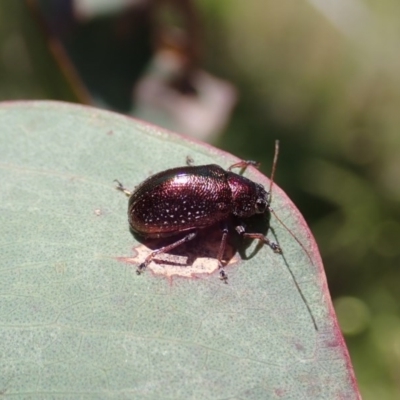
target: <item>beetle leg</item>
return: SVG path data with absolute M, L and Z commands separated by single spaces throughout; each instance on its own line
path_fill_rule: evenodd
M 186 235 L 186 236 L 179 240 L 173 243 L 153 251 L 146 257 L 145 261 L 138 266 L 137 270 L 137 274 L 140 275 L 152 260 L 159 254 L 168 252 L 173 249 L 187 242 L 192 240 L 196 237 L 198 232 L 194 231 Z
M 258 169 L 260 167 L 260 163 L 252 160 L 243 160 L 239 162 L 232 165 L 228 168 L 228 171 L 230 171 L 234 168 L 241 168 L 243 172 L 248 166 L 253 166 Z
M 225 251 L 228 234 L 229 232 L 228 227 L 226 223 L 224 223 L 222 227 L 222 232 L 223 232 L 219 249 L 217 257 L 218 262 L 218 266 L 220 275 L 220 279 L 225 283 L 227 283 L 228 276 L 227 275 L 224 270 L 222 261 Z
M 239 225 L 235 228 L 238 233 L 244 238 L 248 238 L 257 239 L 263 243 L 269 246 L 274 252 L 279 254 L 283 254 L 281 247 L 276 243 L 271 241 L 261 233 L 249 233 L 245 232 L 245 226 L 246 225 L 243 224 Z
M 187 166 L 193 166 L 194 164 L 194 159 L 189 155 L 187 155 L 186 158 L 186 162 Z
M 116 179 L 113 181 L 117 183 L 116 189 L 123 192 L 124 193 L 129 197 L 130 195 L 131 197 L 131 191 L 130 191 L 126 188 L 125 188 L 121 182 Z

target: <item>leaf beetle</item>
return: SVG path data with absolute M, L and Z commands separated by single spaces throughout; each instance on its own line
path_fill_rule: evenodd
M 195 166 L 187 159 L 187 166 L 174 168 L 163 171 L 151 176 L 145 180 L 131 192 L 124 187 L 118 180 L 116 188 L 129 196 L 128 213 L 128 219 L 131 230 L 135 233 L 145 238 L 163 238 L 184 234 L 182 238 L 170 244 L 154 250 L 137 269 L 138 274 L 142 273 L 149 263 L 160 253 L 166 253 L 186 242 L 193 240 L 200 230 L 219 223 L 222 231 L 222 236 L 217 257 L 220 279 L 227 283 L 227 275 L 223 267 L 223 260 L 229 229 L 228 219 L 233 215 L 238 222 L 235 227 L 236 232 L 244 238 L 254 238 L 269 246 L 275 253 L 282 254 L 282 248 L 276 243 L 271 241 L 261 233 L 246 233 L 246 226 L 243 220 L 254 215 L 272 211 L 271 206 L 271 189 L 278 156 L 279 144 L 277 140 L 275 147 L 275 153 L 272 172 L 270 188 L 267 192 L 262 185 L 231 171 L 235 168 L 245 169 L 248 165 L 259 166 L 255 161 L 242 161 L 232 165 L 226 170 L 215 164 Z
M 235 227 L 236 232 L 244 238 L 257 239 L 261 242 L 268 245 L 275 253 L 283 254 L 281 247 L 276 243 L 271 241 L 261 233 L 247 233 L 244 220 L 254 215 L 268 212 L 273 214 L 276 218 L 296 241 L 306 254 L 312 265 L 313 260 L 304 246 L 299 240 L 275 213 L 271 207 L 273 178 L 275 173 L 279 150 L 279 141 L 276 140 L 274 157 L 270 181 L 270 186 L 267 192 L 262 185 L 231 171 L 235 168 L 240 168 L 244 169 L 250 165 L 258 167 L 258 163 L 251 161 L 241 161 L 232 165 L 226 170 L 215 164 L 193 166 L 191 159 L 187 158 L 187 166 L 169 169 L 151 176 L 144 181 L 131 192 L 127 189 L 117 180 L 116 188 L 129 196 L 128 211 L 128 219 L 131 230 L 135 233 L 145 238 L 161 238 L 183 235 L 183 237 L 170 244 L 152 251 L 142 263 L 137 267 L 137 273 L 141 274 L 147 266 L 158 254 L 165 253 L 195 238 L 200 230 L 219 223 L 222 231 L 222 236 L 217 257 L 220 279 L 227 283 L 228 277 L 223 267 L 223 260 L 229 229 L 228 221 L 233 216 L 238 222 Z M 311 317 L 315 330 L 319 330 L 310 307 L 292 273 L 288 267 L 296 287 Z

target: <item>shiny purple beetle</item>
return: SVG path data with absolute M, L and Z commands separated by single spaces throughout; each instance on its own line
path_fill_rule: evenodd
M 147 266 L 158 254 L 168 252 L 186 242 L 193 240 L 200 230 L 219 223 L 222 231 L 222 237 L 217 257 L 220 275 L 220 279 L 227 283 L 228 278 L 223 268 L 223 260 L 229 229 L 231 216 L 238 222 L 235 227 L 236 232 L 243 237 L 257 239 L 271 248 L 275 253 L 282 254 L 282 250 L 278 244 L 271 241 L 261 233 L 248 233 L 243 220 L 256 214 L 273 213 L 277 219 L 293 237 L 305 252 L 312 264 L 312 258 L 304 246 L 276 215 L 270 206 L 273 181 L 279 150 L 279 141 L 275 142 L 275 153 L 272 170 L 269 191 L 265 190 L 263 186 L 231 171 L 234 167 L 245 169 L 248 165 L 259 166 L 253 161 L 242 161 L 232 165 L 226 170 L 215 164 L 192 166 L 187 160 L 188 166 L 169 169 L 158 173 L 145 180 L 130 193 L 117 179 L 117 189 L 129 196 L 128 213 L 129 224 L 132 231 L 145 238 L 162 238 L 183 235 L 179 240 L 153 251 L 137 269 L 137 273 L 141 274 Z M 294 277 L 293 273 L 290 271 L 296 287 L 309 313 L 315 329 L 319 330 L 309 305 Z
M 128 219 L 132 231 L 145 238 L 161 238 L 184 234 L 182 238 L 170 244 L 153 251 L 137 269 L 139 275 L 158 254 L 168 252 L 184 243 L 194 239 L 200 230 L 220 222 L 222 237 L 217 257 L 221 280 L 227 283 L 227 275 L 223 268 L 223 261 L 229 228 L 228 219 L 233 215 L 239 222 L 234 228 L 242 237 L 257 239 L 266 244 L 276 253 L 283 254 L 279 244 L 272 242 L 261 233 L 247 233 L 243 219 L 270 211 L 271 191 L 267 192 L 262 185 L 230 171 L 234 168 L 245 168 L 250 165 L 258 165 L 252 161 L 243 161 L 233 165 L 226 170 L 215 164 L 196 166 L 191 165 L 165 170 L 150 177 L 140 184 L 132 193 L 128 190 L 117 180 L 117 189 L 130 196 L 128 208 Z M 273 169 L 274 174 L 277 157 L 278 144 L 276 148 Z

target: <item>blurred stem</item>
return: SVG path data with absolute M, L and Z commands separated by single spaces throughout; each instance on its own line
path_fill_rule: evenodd
M 23 30 L 32 61 L 33 66 L 36 74 L 39 78 L 50 98 L 55 99 L 77 102 L 84 104 L 93 104 L 90 95 L 59 39 L 53 35 L 40 10 L 37 0 L 25 0 L 26 7 L 24 7 L 23 16 Z

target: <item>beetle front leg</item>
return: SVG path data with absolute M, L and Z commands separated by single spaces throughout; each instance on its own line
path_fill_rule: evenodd
M 249 233 L 245 232 L 245 225 L 242 223 L 235 228 L 238 233 L 244 238 L 248 238 L 257 239 L 263 243 L 269 246 L 275 253 L 279 254 L 283 254 L 281 247 L 276 243 L 269 240 L 267 237 L 260 233 Z
M 186 236 L 179 240 L 173 243 L 153 251 L 147 256 L 144 262 L 139 265 L 136 272 L 139 275 L 143 272 L 150 262 L 159 254 L 168 252 L 173 249 L 187 242 L 192 240 L 196 237 L 198 232 L 194 231 L 186 235 Z

